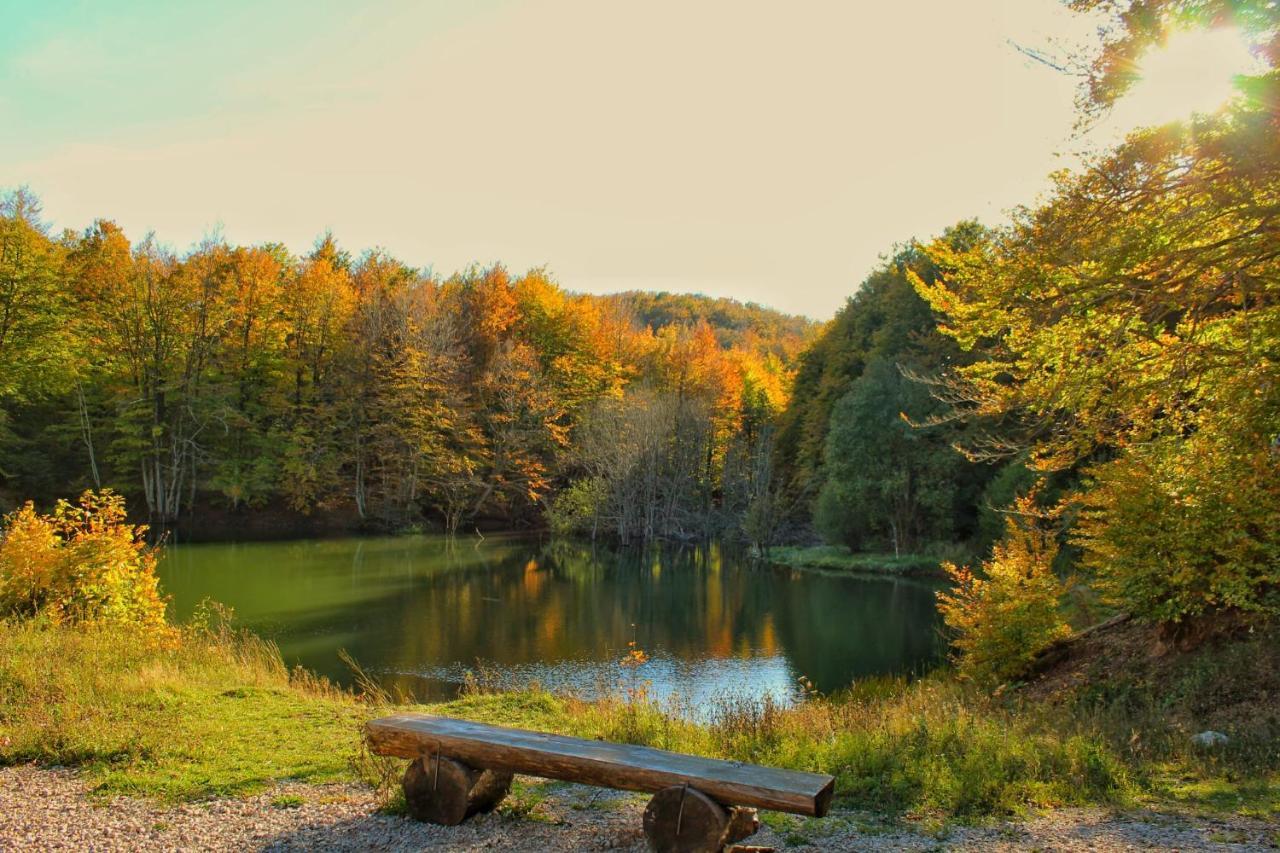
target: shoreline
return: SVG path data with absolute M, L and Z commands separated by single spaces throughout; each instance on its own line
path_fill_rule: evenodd
M 879 577 L 946 580 L 947 576 L 941 569 L 942 558 L 916 554 L 906 554 L 897 556 L 872 552 L 852 552 L 842 546 L 774 546 L 761 555 L 762 560 L 773 565 L 806 570 L 822 570 Z

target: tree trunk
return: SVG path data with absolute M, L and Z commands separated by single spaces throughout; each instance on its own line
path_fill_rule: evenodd
M 409 812 L 416 820 L 450 826 L 458 825 L 474 814 L 492 810 L 507 794 L 513 778 L 511 773 L 473 768 L 461 762 L 435 754 L 412 761 L 406 771 L 402 784 Z
M 718 853 L 727 845 L 754 834 L 758 828 L 755 808 L 725 808 L 697 789 L 684 785 L 668 787 L 654 795 L 644 812 L 643 821 L 644 831 L 652 850 L 658 853 Z

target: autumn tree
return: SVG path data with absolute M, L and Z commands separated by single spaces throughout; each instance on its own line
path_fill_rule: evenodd
M 284 337 L 286 329 L 282 303 L 285 278 L 292 275 L 293 261 L 281 247 L 261 247 L 249 249 L 239 248 L 227 252 L 217 261 L 221 265 L 217 344 L 209 366 L 209 387 L 206 394 L 213 429 L 207 442 L 210 472 L 209 485 L 220 493 L 232 509 L 242 505 L 262 506 L 275 492 L 279 478 L 280 440 L 279 427 L 284 408 Z M 198 260 L 187 259 L 188 268 Z
M 1174 622 L 1207 609 L 1230 608 L 1252 614 L 1280 612 L 1276 553 L 1280 528 L 1260 520 L 1279 516 L 1280 361 L 1280 134 L 1273 102 L 1264 97 L 1276 81 L 1275 65 L 1246 85 L 1246 98 L 1219 113 L 1136 133 L 1114 150 L 1097 155 L 1080 171 L 1056 175 L 1054 193 L 1044 205 L 1016 212 L 1013 223 L 988 242 L 966 250 L 935 244 L 929 254 L 944 272 L 937 282 L 916 281 L 917 289 L 945 319 L 945 329 L 962 347 L 983 357 L 956 372 L 951 398 L 963 413 L 1001 425 L 968 443 L 969 453 L 996 456 L 1027 452 L 1032 467 L 1044 472 L 1081 468 L 1087 479 L 1079 500 L 1087 511 L 1077 541 L 1117 604 L 1162 622 Z M 1125 58 L 1181 23 L 1229 13 L 1276 22 L 1274 9 L 1254 4 L 1161 2 L 1140 4 L 1080 3 L 1081 7 L 1105 6 L 1119 16 L 1086 96 L 1104 108 L 1125 85 Z
M 340 491 L 342 454 L 339 425 L 343 405 L 338 379 L 342 366 L 350 363 L 347 349 L 351 341 L 345 336 L 356 307 L 356 296 L 350 276 L 350 258 L 338 248 L 331 235 L 325 235 L 295 273 L 286 276 L 281 301 L 284 340 L 282 358 L 284 375 L 285 410 L 279 426 L 282 444 L 279 488 L 289 507 L 305 514 Z
M 0 198 L 0 400 L 54 387 L 66 377 L 60 362 L 69 344 L 66 335 L 66 324 L 69 318 L 68 295 L 62 285 L 63 254 L 60 247 L 50 240 L 40 219 L 41 208 L 34 196 L 25 190 L 17 190 Z

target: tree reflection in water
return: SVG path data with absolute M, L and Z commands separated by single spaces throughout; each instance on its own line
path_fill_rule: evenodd
M 343 648 L 382 682 L 425 700 L 455 695 L 467 670 L 481 662 L 497 684 L 514 687 L 537 681 L 550 688 L 591 696 L 616 689 L 622 674 L 619 662 L 633 636 L 652 659 L 642 667 L 656 699 L 678 695 L 686 705 L 703 706 L 717 694 L 791 701 L 803 674 L 821 691 L 833 691 L 867 675 L 917 671 L 941 656 L 932 585 L 915 581 L 796 571 L 761 565 L 722 545 L 612 550 L 577 542 L 498 537 L 477 540 L 408 537 L 175 546 L 159 568 L 175 616 L 185 618 L 207 596 L 233 607 L 241 623 L 276 640 L 288 664 L 298 663 L 344 683 L 351 679 L 337 652 Z

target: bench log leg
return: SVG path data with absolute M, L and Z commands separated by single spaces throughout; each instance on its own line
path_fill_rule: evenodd
M 727 809 L 697 789 L 682 785 L 667 788 L 654 795 L 644 812 L 643 825 L 651 849 L 659 853 L 718 853 L 726 846 L 755 833 L 759 826 L 754 809 L 737 808 Z
M 417 820 L 445 825 L 458 825 L 474 814 L 491 810 L 507 795 L 513 778 L 511 773 L 473 768 L 459 761 L 438 755 L 426 755 L 419 759 L 411 762 L 404 776 L 402 784 L 409 813 Z

